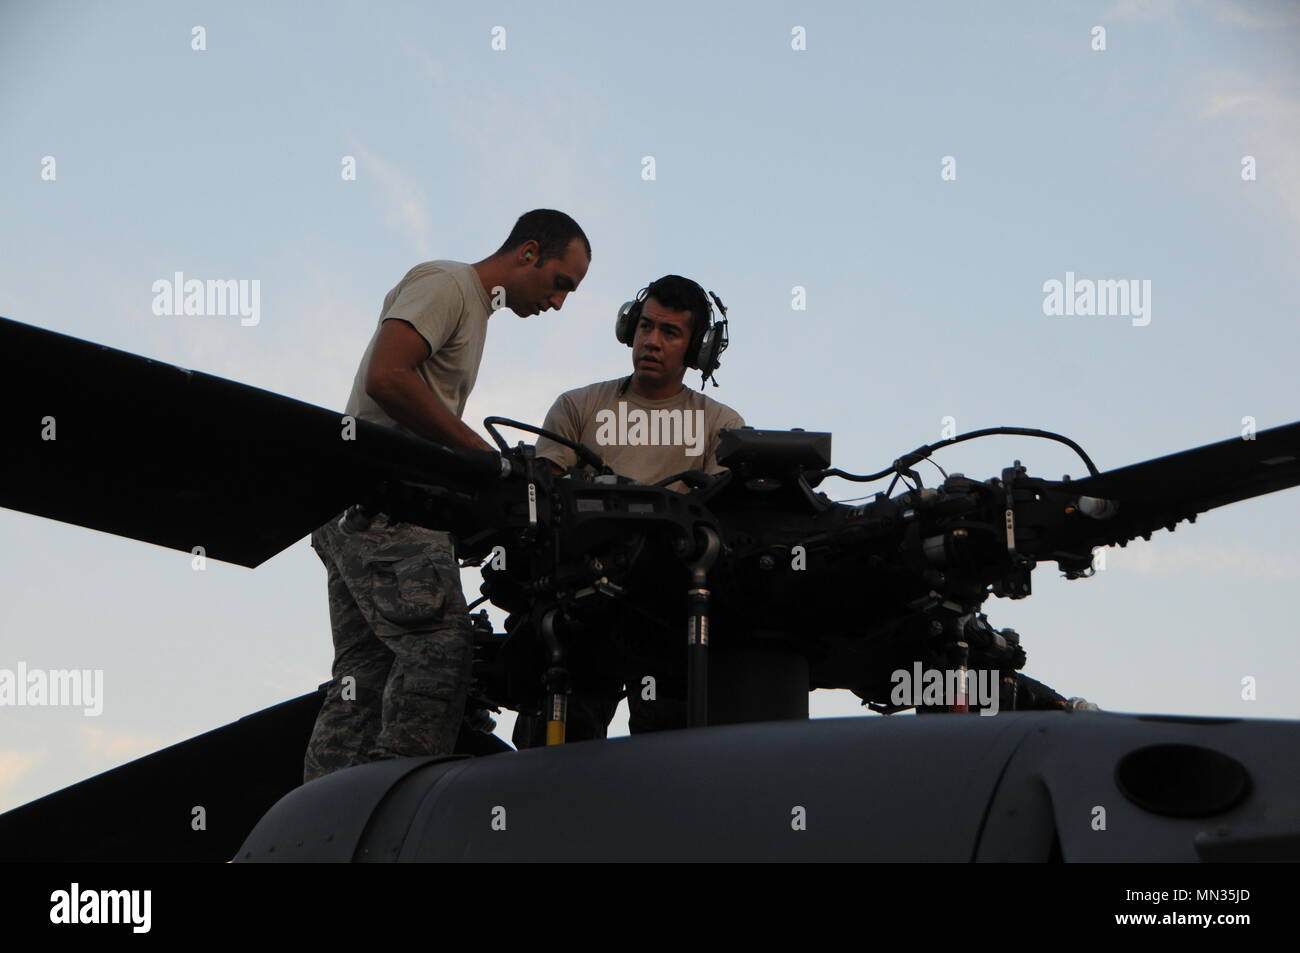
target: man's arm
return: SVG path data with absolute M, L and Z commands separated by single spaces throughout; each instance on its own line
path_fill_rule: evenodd
M 430 344 L 409 323 L 400 319 L 383 320 L 368 366 L 364 383 L 366 393 L 392 418 L 418 435 L 452 448 L 490 451 L 494 449 L 452 413 L 428 387 L 418 373 L 417 366 L 431 355 Z

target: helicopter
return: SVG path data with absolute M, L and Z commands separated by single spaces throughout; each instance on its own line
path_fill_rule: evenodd
M 472 705 L 545 718 L 548 746 L 513 752 L 496 737 L 463 727 L 455 755 L 364 763 L 300 786 L 301 757 L 323 695 L 320 689 L 0 815 L 0 853 L 8 860 L 778 860 L 1188 860 L 1295 859 L 1300 839 L 1300 727 L 1294 723 L 1093 712 L 1022 673 L 1027 655 L 1016 632 L 991 626 L 981 608 L 988 597 L 1027 598 L 1038 564 L 1054 561 L 1069 579 L 1092 574 L 1092 551 L 1193 522 L 1201 512 L 1300 484 L 1300 422 L 1102 473 L 1074 441 L 1045 431 L 993 427 L 915 449 L 873 475 L 832 468 L 830 433 L 742 429 L 723 433 L 717 476 L 689 470 L 649 487 L 617 476 L 593 450 L 507 417 L 484 421 L 500 451 L 462 451 L 243 385 L 0 318 L 0 370 L 11 413 L 5 417 L 0 506 L 189 552 L 201 540 L 208 557 L 254 568 L 330 518 L 361 522 L 380 512 L 453 534 L 462 560 L 483 565 L 483 597 L 511 614 L 503 636 L 478 615 Z M 687 729 L 564 745 L 573 667 L 628 612 L 650 619 L 685 657 Z M 1019 461 L 984 482 L 953 474 L 926 488 L 914 466 L 945 444 L 1010 432 L 1064 442 L 1083 458 L 1089 476 L 1056 481 L 1033 477 Z M 845 687 L 882 715 L 913 708 L 927 717 L 808 721 L 808 692 Z M 562 475 L 540 465 L 527 444 L 508 446 L 501 426 L 558 438 L 577 452 L 582 466 Z M 861 506 L 833 502 L 816 488 L 828 477 L 892 483 Z M 900 697 L 897 673 L 955 672 L 955 691 Z M 211 821 L 205 831 L 178 835 L 175 820 L 202 791 Z

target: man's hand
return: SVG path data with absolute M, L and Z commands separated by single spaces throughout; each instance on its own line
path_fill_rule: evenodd
M 430 345 L 410 324 L 397 318 L 382 323 L 367 369 L 364 384 L 366 392 L 392 418 L 418 435 L 452 448 L 495 451 L 491 446 L 453 414 L 428 387 L 418 373 L 417 366 L 430 356 Z

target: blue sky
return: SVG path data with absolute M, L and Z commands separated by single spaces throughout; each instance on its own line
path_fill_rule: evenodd
M 0 315 L 341 409 L 385 294 L 414 263 L 432 258 L 478 260 L 495 249 L 521 211 L 560 207 L 583 223 L 595 252 L 588 278 L 560 312 L 526 320 L 497 313 L 466 421 L 498 413 L 538 422 L 559 391 L 625 373 L 631 354 L 612 337 L 616 306 L 661 273 L 682 272 L 717 290 L 731 310 L 732 344 L 712 394 L 759 427 L 832 430 L 836 465 L 865 473 L 938 436 L 949 415 L 960 431 L 998 425 L 1041 427 L 1073 436 L 1104 470 L 1238 435 L 1246 415 L 1263 428 L 1300 419 L 1295 372 L 1300 206 L 1300 8 L 1285 3 L 1125 2 L 1093 3 L 405 4 L 6 3 L 0 16 Z M 328 677 L 331 654 L 322 568 L 304 540 L 255 571 L 211 563 L 197 574 L 184 554 L 0 510 L 0 667 L 103 669 L 105 710 L 95 719 L 66 709 L 0 709 L 0 810 L 313 688 Z M 1094 580 L 1066 582 L 1044 565 L 1029 601 L 990 600 L 992 621 L 1021 630 L 1035 677 L 1113 710 L 1296 718 L 1297 629 L 1289 598 L 1300 579 L 1300 490 L 1232 506 L 1117 554 Z M 261 281 L 261 320 L 153 315 L 151 283 L 180 271 L 188 277 Z M 1151 281 L 1151 323 L 1139 328 L 1124 316 L 1044 316 L 1043 284 L 1076 276 Z M 1038 476 L 1081 473 L 1073 454 L 1057 444 L 1002 436 L 941 452 L 944 468 L 986 479 L 1018 457 Z M 818 716 L 858 714 L 852 695 L 820 692 L 812 700 Z M 1240 698 L 1245 676 L 1259 680 L 1256 700 Z M 806 288 L 807 310 L 792 309 L 793 287 Z M 340 176 L 344 156 L 356 158 L 356 180 Z M 793 28 L 804 27 L 807 49 L 792 50 Z M 833 496 L 857 496 L 856 485 L 826 486 Z M 1242 180 L 1244 156 L 1255 158 L 1256 179 Z M 945 155 L 955 159 L 956 179 L 940 177 Z M 203 26 L 206 50 L 192 49 L 193 27 Z

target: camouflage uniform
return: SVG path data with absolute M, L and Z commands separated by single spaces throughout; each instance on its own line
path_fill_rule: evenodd
M 462 719 L 472 664 L 472 635 L 452 542 L 447 534 L 395 521 L 381 513 L 363 528 L 340 528 L 337 516 L 312 533 L 312 545 L 327 569 L 330 614 L 335 650 L 332 678 L 305 756 L 305 782 L 336 770 L 379 759 L 452 753 Z M 344 680 L 348 675 L 355 679 L 350 691 Z

